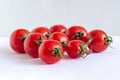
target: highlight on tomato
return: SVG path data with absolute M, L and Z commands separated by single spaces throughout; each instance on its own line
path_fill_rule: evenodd
M 27 54 L 33 58 L 38 58 L 39 57 L 38 54 L 38 49 L 42 42 L 43 42 L 48 39 L 43 35 L 40 33 L 30 33 L 26 39 L 25 38 L 24 45 L 24 49 L 26 53 Z
M 51 33 L 55 32 L 59 32 L 66 33 L 67 29 L 65 26 L 60 24 L 57 24 L 52 26 L 51 25 L 50 29 L 49 29 Z
M 16 52 L 21 53 L 25 53 L 23 43 L 24 45 L 24 41 L 29 33 L 30 32 L 26 29 L 22 29 L 24 28 L 20 29 L 22 28 L 18 29 L 17 29 L 12 32 L 10 36 L 10 47 Z
M 66 32 L 66 33 L 70 40 L 81 40 L 86 42 L 87 38 L 86 40 L 86 37 L 88 33 L 88 31 L 82 26 L 73 26 L 69 27 L 67 31 Z
M 48 64 L 52 64 L 56 63 L 61 60 L 61 59 L 63 56 L 63 51 L 64 53 L 63 48 L 60 42 L 56 40 L 47 40 L 43 42 L 40 46 L 38 51 L 40 59 L 43 61 Z
M 88 40 L 92 38 L 94 38 L 94 39 L 88 46 L 92 51 L 94 53 L 99 53 L 106 50 L 108 47 L 108 45 L 109 47 L 112 42 L 113 42 L 112 37 L 108 36 L 107 33 L 102 30 L 98 29 L 96 29 L 91 31 L 90 31 L 87 36 L 87 38 Z
M 69 41 L 65 49 L 66 49 L 67 54 L 72 58 L 74 59 L 82 57 L 83 58 L 84 58 L 88 55 L 91 54 L 91 50 L 89 50 L 88 45 L 92 42 L 94 38 L 89 39 L 86 43 L 84 41 L 80 40 L 73 40 Z
M 64 48 L 65 48 L 69 40 L 68 36 L 65 34 L 61 32 L 56 32 L 52 33 L 49 37 L 49 39 L 53 39 L 59 41 L 62 45 Z
M 33 33 L 40 33 L 47 37 L 47 39 L 50 35 L 50 32 L 48 28 L 43 26 L 40 26 L 35 28 L 30 32 Z

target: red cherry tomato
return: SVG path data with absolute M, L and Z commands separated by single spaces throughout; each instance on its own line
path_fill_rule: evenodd
M 65 34 L 61 32 L 55 32 L 51 34 L 49 38 L 49 39 L 53 39 L 59 41 L 62 45 L 64 48 L 66 46 L 69 40 L 68 36 Z
M 29 32 L 28 30 L 24 29 L 18 29 L 14 31 L 13 31 L 11 35 L 10 36 L 10 45 L 13 50 L 19 53 L 25 53 L 23 45 L 24 41 L 27 36 Z
M 71 40 L 73 41 L 69 41 L 66 47 L 66 51 L 68 55 L 72 58 L 76 58 L 83 57 L 88 54 L 90 53 L 88 53 L 89 51 L 87 47 L 90 42 L 89 40 L 89 42 L 85 44 L 86 43 L 81 40 Z
M 46 63 L 48 64 L 52 64 L 57 62 L 60 61 L 63 55 L 63 49 L 61 44 L 59 44 L 61 43 L 55 40 L 48 40 L 44 42 L 43 42 L 39 48 L 38 52 L 39 54 L 39 56 L 41 59 L 42 60 Z
M 92 30 L 92 31 L 88 33 L 87 38 L 88 39 L 94 38 L 94 40 L 90 43 L 88 47 L 93 51 L 91 52 L 98 53 L 99 53 L 107 49 L 107 47 L 111 44 L 112 40 L 112 38 L 106 34 L 103 30 L 101 30 L 95 29 L 97 30 Z
M 50 34 L 50 32 L 48 28 L 44 27 L 38 27 L 36 28 L 31 31 L 33 33 L 37 33 L 35 32 L 40 33 L 44 35 L 48 38 Z
M 50 27 L 50 31 L 51 33 L 56 32 L 60 32 L 65 33 L 67 29 L 64 25 L 59 24 L 55 24 L 57 25 L 52 25 L 54 26 Z
M 43 35 L 40 33 L 32 33 L 25 39 L 24 44 L 24 48 L 26 53 L 30 56 L 34 58 L 38 58 L 38 49 L 40 45 L 43 41 L 47 40 L 47 38 Z
M 86 40 L 86 37 L 88 33 L 86 29 L 82 26 L 72 26 L 69 28 L 68 29 L 66 32 L 66 33 L 68 36 L 70 40 L 79 39 L 77 40 L 82 40 L 86 42 L 87 38 Z

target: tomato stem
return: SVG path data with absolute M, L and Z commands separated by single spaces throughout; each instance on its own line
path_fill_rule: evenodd
M 80 40 L 84 34 L 82 31 L 78 31 L 80 32 L 76 32 L 76 34 L 72 36 L 72 38 L 70 39 L 72 39 L 76 38 Z
M 60 48 L 54 48 L 52 54 L 56 57 L 62 58 L 62 49 Z
M 41 35 L 40 36 L 39 40 L 34 41 L 37 42 L 35 43 L 39 45 L 44 41 Z
M 92 52 L 91 50 L 87 50 L 88 45 L 93 41 L 95 37 L 94 37 L 90 39 L 84 44 L 85 45 L 81 44 L 80 47 L 79 53 L 82 58 L 84 58 Z M 85 56 L 84 57 L 84 55 L 85 55 Z
M 20 36 L 20 40 L 24 41 L 28 35 L 28 33 L 27 33 L 21 37 Z
M 48 39 L 50 35 L 50 33 L 49 29 L 47 33 L 47 34 L 45 35 Z
M 68 42 L 66 41 L 62 42 L 61 43 L 64 48 L 65 48 Z
M 65 30 L 62 32 L 66 34 L 66 30 Z
M 105 39 L 105 43 L 108 47 L 113 41 L 113 40 L 111 36 L 107 36 Z
M 88 47 L 89 44 L 93 41 L 95 37 L 93 37 L 87 41 L 83 46 L 84 48 Z

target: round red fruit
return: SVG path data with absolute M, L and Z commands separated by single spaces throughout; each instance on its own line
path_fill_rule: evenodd
M 86 29 L 82 26 L 72 26 L 69 28 L 68 29 L 66 32 L 66 33 L 68 36 L 70 40 L 76 40 L 74 39 L 81 40 L 82 40 L 86 42 L 87 38 L 86 40 L 86 37 L 88 33 Z
M 83 58 L 87 56 L 87 55 L 91 53 L 91 52 L 88 48 L 88 44 L 90 44 L 93 39 L 93 38 L 89 40 L 85 43 L 84 41 L 80 40 L 75 40 L 69 41 L 66 47 L 66 51 L 68 55 L 72 58 L 76 58 L 83 57 Z
M 45 41 L 46 40 L 48 39 L 43 35 L 40 33 L 32 33 L 25 39 L 24 44 L 24 48 L 26 53 L 30 56 L 34 58 L 38 58 L 39 57 L 38 54 L 38 49 L 41 43 Z
M 51 34 L 49 38 L 49 39 L 53 39 L 59 41 L 62 45 L 64 48 L 65 48 L 69 40 L 68 36 L 65 34 L 61 32 L 55 32 Z
M 30 32 L 35 33 L 40 33 L 44 35 L 48 38 L 50 34 L 50 32 L 48 28 L 44 27 L 38 27 L 34 29 Z
M 46 63 L 48 64 L 52 64 L 57 62 L 60 61 L 63 55 L 63 50 L 62 46 L 60 42 L 55 40 L 48 40 L 44 42 L 43 42 L 39 48 L 38 52 L 39 54 L 39 56 L 41 59 L 42 60 Z
M 112 37 L 108 36 L 103 30 L 95 29 L 97 30 L 93 30 L 88 33 L 87 38 L 88 39 L 94 38 L 94 40 L 90 43 L 88 47 L 93 51 L 91 52 L 98 53 L 99 53 L 107 49 L 107 48 L 112 42 Z
M 25 53 L 23 44 L 24 42 L 24 41 L 29 33 L 29 31 L 25 29 L 16 29 L 15 32 L 14 30 L 10 36 L 10 45 L 13 50 L 19 53 Z
M 56 32 L 60 32 L 65 33 L 67 29 L 64 25 L 59 24 L 55 24 L 57 25 L 52 25 L 54 26 L 50 27 L 50 31 L 51 33 Z

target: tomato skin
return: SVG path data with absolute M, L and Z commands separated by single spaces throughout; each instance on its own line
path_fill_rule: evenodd
M 39 56 L 41 59 L 42 60 L 46 63 L 49 64 L 53 64 L 61 60 L 61 58 L 59 57 L 55 57 L 57 56 L 53 55 L 53 50 L 56 48 L 60 48 L 61 49 L 61 53 L 60 53 L 62 57 L 63 55 L 63 49 L 61 44 L 59 44 L 61 43 L 55 40 L 48 40 L 44 42 L 43 42 L 39 48 L 38 52 L 39 54 Z
M 39 56 L 38 56 L 38 49 L 41 43 L 48 39 L 43 35 L 41 33 L 32 33 L 25 39 L 25 41 L 24 41 L 24 49 L 25 49 L 26 54 L 28 54 L 30 56 L 34 58 L 38 58 Z M 38 42 L 40 40 L 40 38 L 42 38 L 42 41 L 41 42 Z M 37 41 L 37 42 L 36 42 Z
M 13 50 L 19 53 L 25 53 L 23 44 L 25 39 L 26 36 L 27 38 L 27 34 L 30 32 L 28 30 L 24 29 L 17 29 L 11 33 L 10 38 L 10 45 Z
M 57 25 L 54 25 L 50 27 L 50 31 L 51 33 L 56 32 L 60 32 L 65 33 L 67 29 L 64 25 L 59 24 L 55 24 Z
M 107 35 L 103 30 L 95 29 L 97 30 L 93 30 L 88 33 L 87 38 L 88 39 L 95 37 L 94 40 L 87 46 L 93 51 L 91 52 L 98 53 L 99 53 L 107 49 L 108 46 L 107 46 L 105 42 L 105 37 L 106 39 Z
M 40 33 L 44 35 L 48 38 L 50 34 L 50 32 L 48 28 L 46 27 L 44 27 L 40 26 L 40 27 L 35 28 L 30 32 L 33 33 Z
M 66 33 L 68 36 L 70 40 L 77 40 L 75 39 L 79 40 L 82 40 L 86 42 L 87 38 L 86 40 L 86 37 L 88 33 L 86 29 L 82 26 L 73 26 L 69 27 L 67 31 L 66 32 Z M 82 31 L 83 35 L 82 36 L 78 36 L 78 38 L 76 35 L 79 31 L 81 33 Z
M 85 44 L 83 41 L 79 40 L 71 40 L 73 41 L 69 41 L 66 47 L 66 51 L 69 56 L 70 57 L 74 59 L 77 58 L 81 57 L 79 53 L 80 48 L 81 50 L 80 46 L 81 44 L 81 46 Z
M 55 32 L 51 34 L 49 38 L 49 39 L 53 39 L 58 41 L 63 45 L 61 46 L 65 47 L 69 40 L 68 36 L 65 34 L 61 32 Z

